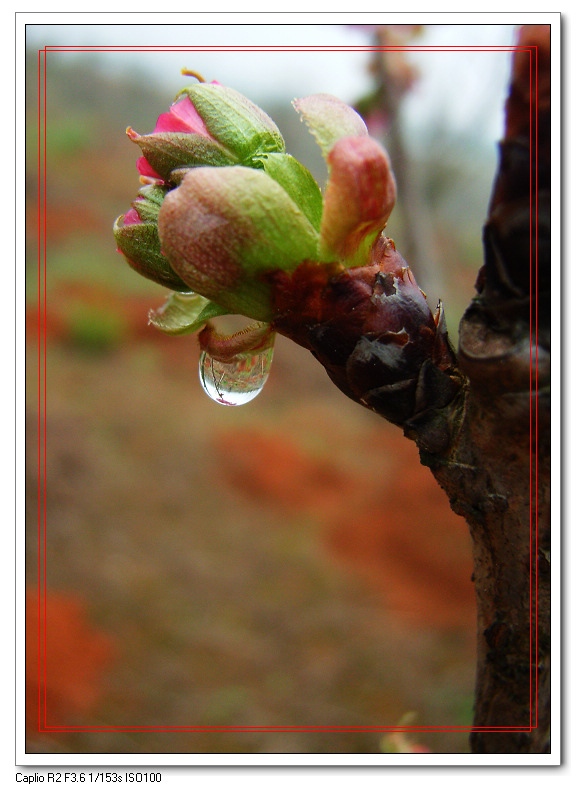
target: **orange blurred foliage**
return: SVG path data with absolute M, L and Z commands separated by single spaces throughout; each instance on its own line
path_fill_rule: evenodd
M 325 528 L 326 544 L 330 551 L 369 583 L 382 591 L 388 609 L 414 622 L 440 627 L 458 627 L 473 624 L 475 608 L 469 536 L 465 521 L 450 510 L 446 497 L 428 470 L 419 464 L 414 446 L 400 434 L 386 434 L 383 447 L 366 447 L 366 453 L 374 453 L 375 464 L 384 447 L 387 455 L 393 458 L 393 474 L 384 474 L 382 478 L 350 472 L 328 457 L 311 456 L 285 434 L 251 430 L 220 432 L 214 439 L 221 469 L 235 487 L 248 497 L 317 516 Z
M 44 617 L 44 603 L 40 601 L 37 589 L 28 589 L 26 595 L 26 726 L 31 731 L 38 730 L 40 720 L 46 712 L 45 726 L 67 726 L 75 722 L 77 718 L 91 713 L 98 705 L 102 698 L 104 690 L 104 672 L 114 656 L 114 647 L 111 639 L 94 627 L 90 621 L 85 604 L 74 594 L 48 591 L 45 605 L 46 612 Z

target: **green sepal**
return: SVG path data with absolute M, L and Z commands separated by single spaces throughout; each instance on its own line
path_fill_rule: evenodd
M 159 215 L 159 231 L 163 249 L 172 267 L 189 286 L 188 290 L 196 292 L 226 307 L 230 312 L 269 322 L 272 316 L 271 296 L 267 275 L 277 270 L 293 271 L 303 260 L 317 260 L 318 233 L 303 212 L 282 187 L 262 170 L 238 166 L 234 167 L 190 169 L 179 187 L 168 192 Z
M 219 295 L 222 305 L 227 307 L 229 313 L 243 316 L 264 322 L 271 322 L 274 316 L 272 308 L 272 290 L 270 285 L 258 277 L 247 276 L 234 290 L 224 291 Z
M 163 286 L 175 291 L 189 292 L 190 288 L 172 269 L 166 257 L 162 254 L 158 234 L 157 225 L 150 223 L 138 223 L 126 225 L 121 224 L 122 216 L 116 220 L 113 229 L 118 249 L 123 253 L 131 267 L 141 275 Z
M 277 153 L 269 153 L 257 158 L 262 164 L 264 171 L 285 190 L 293 201 L 301 210 L 316 230 L 320 231 L 322 212 L 322 193 L 312 174 L 299 161 L 289 154 Z
M 175 101 L 183 95 L 188 96 L 204 122 L 210 134 L 237 157 L 244 164 L 249 164 L 249 160 L 256 155 L 269 152 L 285 152 L 285 144 L 279 129 L 269 116 L 261 109 L 235 90 L 221 85 L 201 83 L 184 88 L 178 95 Z
M 133 138 L 141 149 L 144 156 L 153 169 L 165 180 L 169 180 L 173 170 L 184 167 L 213 166 L 223 166 L 237 164 L 239 160 L 218 142 L 200 134 L 176 132 L 160 132 Z
M 197 294 L 188 292 L 189 293 L 173 293 L 161 307 L 149 313 L 149 323 L 164 332 L 171 335 L 180 335 L 197 332 L 211 319 L 219 316 L 228 314 L 228 311 L 215 303 Z
M 138 197 L 131 205 L 136 211 L 140 219 L 144 223 L 157 223 L 158 214 L 168 189 L 157 185 L 146 185 L 141 188 L 138 193 Z
M 353 109 L 337 98 L 327 94 L 315 94 L 304 98 L 295 100 L 292 105 L 299 113 L 319 145 L 325 159 L 336 142 L 343 137 L 368 136 L 368 130 L 361 116 Z

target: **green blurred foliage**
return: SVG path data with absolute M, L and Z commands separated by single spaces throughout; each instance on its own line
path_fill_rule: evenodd
M 70 305 L 67 311 L 67 332 L 69 342 L 85 351 L 93 353 L 100 353 L 107 352 L 119 347 L 126 336 L 126 323 L 123 316 L 112 307 L 108 309 L 93 306 L 82 303 Z

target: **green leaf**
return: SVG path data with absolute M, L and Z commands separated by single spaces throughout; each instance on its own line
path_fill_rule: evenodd
M 270 153 L 257 158 L 263 164 L 264 171 L 282 187 L 301 210 L 317 231 L 319 231 L 322 217 L 322 194 L 318 185 L 308 169 L 292 156 L 288 154 Z
M 197 294 L 191 293 L 173 293 L 161 308 L 149 313 L 149 323 L 166 333 L 172 335 L 179 335 L 196 332 L 204 326 L 208 320 L 221 315 L 225 315 L 228 311 L 211 301 Z

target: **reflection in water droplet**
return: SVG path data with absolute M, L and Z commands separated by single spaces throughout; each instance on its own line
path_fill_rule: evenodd
M 269 374 L 273 355 L 273 346 L 261 351 L 240 353 L 229 362 L 224 363 L 217 360 L 205 351 L 200 355 L 199 370 L 200 380 L 203 388 L 207 395 L 218 403 L 231 406 L 244 405 L 256 397 L 262 390 Z

